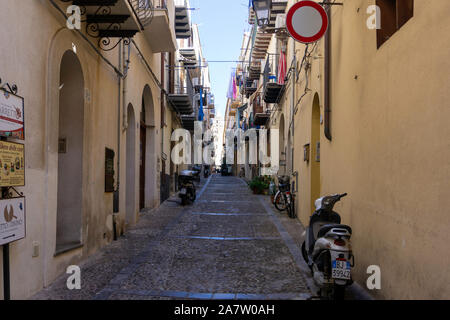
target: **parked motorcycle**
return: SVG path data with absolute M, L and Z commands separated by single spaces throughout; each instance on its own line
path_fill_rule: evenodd
M 187 205 L 189 202 L 193 203 L 196 199 L 196 188 L 194 184 L 194 178 L 195 180 L 194 171 L 189 170 L 185 170 L 180 173 L 180 174 L 178 179 L 180 188 L 179 195 L 181 199 L 182 203 L 183 206 Z
M 211 170 L 209 165 L 205 165 L 204 170 L 204 177 L 205 179 L 208 178 L 211 173 Z
M 341 224 L 341 218 L 339 214 L 333 211 L 335 204 L 348 194 L 344 193 L 323 197 L 315 201 L 316 210 L 311 217 L 309 225 L 306 231 L 306 239 L 302 246 L 302 251 L 303 257 L 312 271 L 313 277 L 315 282 L 320 289 L 320 296 L 336 300 L 344 300 L 345 288 L 353 283 L 351 275 L 351 268 L 354 267 L 354 258 L 350 241 L 352 230 L 350 226 Z
M 193 174 L 195 181 L 200 182 L 201 180 L 201 176 L 202 166 L 200 165 L 194 165 L 192 168 Z

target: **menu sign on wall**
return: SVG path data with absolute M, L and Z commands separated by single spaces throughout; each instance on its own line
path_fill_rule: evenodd
M 6 137 L 10 137 L 21 140 L 24 140 L 24 99 L 14 94 L 8 92 L 0 88 L 0 136 Z
M 7 187 L 11 186 L 16 187 L 25 185 L 25 161 L 24 146 L 23 144 L 0 141 L 0 187 Z

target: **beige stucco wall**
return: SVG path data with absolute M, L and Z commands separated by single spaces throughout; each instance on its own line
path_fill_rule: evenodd
M 450 255 L 447 247 L 450 237 L 447 231 L 449 227 L 450 185 L 448 177 L 450 162 L 449 96 L 450 42 L 446 41 L 450 30 L 450 2 L 443 0 L 415 0 L 415 15 L 377 51 L 376 31 L 366 28 L 366 8 L 375 1 L 347 0 L 342 7 L 333 6 L 331 119 L 332 143 L 325 138 L 323 124 L 321 126 L 321 195 L 348 192 L 349 196 L 335 207 L 342 216 L 343 223 L 351 225 L 354 231 L 353 246 L 356 258 L 355 279 L 364 286 L 368 277 L 366 270 L 369 265 L 380 265 L 382 274 L 382 289 L 369 292 L 377 298 L 414 299 L 447 299 L 450 295 L 450 278 L 445 268 L 450 262 Z M 295 169 L 300 175 L 299 191 L 297 202 L 300 220 L 307 225 L 310 214 L 310 166 L 303 161 L 303 145 L 311 142 L 311 113 L 314 95 L 318 94 L 323 118 L 323 40 L 311 59 L 312 69 L 309 78 L 309 92 L 302 101 L 295 119 Z M 303 83 L 297 85 L 296 99 L 304 92 L 304 71 L 300 78 Z M 297 57 L 303 57 L 304 45 L 297 44 Z
M 150 87 L 154 109 L 154 146 L 147 153 L 155 155 L 155 176 L 147 177 L 150 193 L 156 197 L 145 201 L 148 208 L 159 205 L 159 174 L 156 170 L 157 159 L 161 159 L 160 90 L 134 49 L 132 49 L 130 70 L 127 79 L 127 93 L 119 108 L 119 91 L 118 78 L 112 69 L 104 63 L 79 35 L 64 28 L 65 22 L 46 0 L 23 1 L 19 6 L 14 0 L 5 0 L 0 15 L 1 24 L 10 28 L 0 28 L 0 40 L 8 46 L 2 46 L 2 58 L 0 64 L 2 80 L 17 84 L 19 88 L 19 94 L 25 98 L 26 135 L 26 187 L 19 189 L 26 195 L 27 215 L 27 238 L 11 244 L 11 293 L 13 299 L 27 298 L 50 283 L 71 264 L 77 264 L 104 245 L 112 241 L 113 194 L 104 192 L 105 146 L 116 151 L 115 170 L 117 174 L 118 140 L 118 118 L 121 124 L 120 142 L 121 146 L 120 161 L 120 212 L 118 216 L 118 231 L 122 232 L 125 226 L 126 198 L 126 133 L 122 120 L 124 111 L 131 102 L 135 111 L 135 119 L 139 122 L 144 86 Z M 58 157 L 59 72 L 62 55 L 68 50 L 72 50 L 74 44 L 82 67 L 85 82 L 83 178 L 83 202 L 82 233 L 83 247 L 55 257 Z M 142 35 L 138 35 L 134 38 L 157 77 L 160 77 L 160 54 L 154 54 Z M 139 130 L 136 130 L 136 171 L 138 177 L 139 163 Z M 118 56 L 116 51 L 104 54 L 114 65 L 118 66 Z M 39 242 L 40 256 L 32 258 L 33 242 Z M 139 208 L 139 179 L 135 179 L 136 207 Z M 165 135 L 165 149 L 170 143 L 170 135 Z M 166 117 L 171 118 L 169 110 Z

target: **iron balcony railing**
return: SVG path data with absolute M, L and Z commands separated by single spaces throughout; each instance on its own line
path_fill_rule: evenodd
M 154 14 L 154 10 L 167 10 L 167 0 L 127 0 L 129 4 L 133 10 L 136 17 L 138 19 L 142 29 L 151 24 Z
M 278 83 L 278 76 L 279 78 L 278 69 L 278 63 L 279 55 L 271 54 L 269 54 L 267 58 L 264 70 L 263 77 L 263 87 L 266 88 L 267 84 L 270 83 Z
M 188 96 L 191 103 L 193 105 L 195 94 L 195 92 L 194 87 L 192 81 L 188 72 L 186 72 L 183 80 L 180 79 L 180 76 L 178 76 L 174 84 L 174 92 L 172 92 L 172 94 L 181 95 L 186 95 Z

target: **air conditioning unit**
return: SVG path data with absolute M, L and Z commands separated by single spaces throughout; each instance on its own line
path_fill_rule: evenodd
M 282 29 L 286 28 L 286 14 L 278 14 L 276 17 L 275 28 L 278 29 Z

